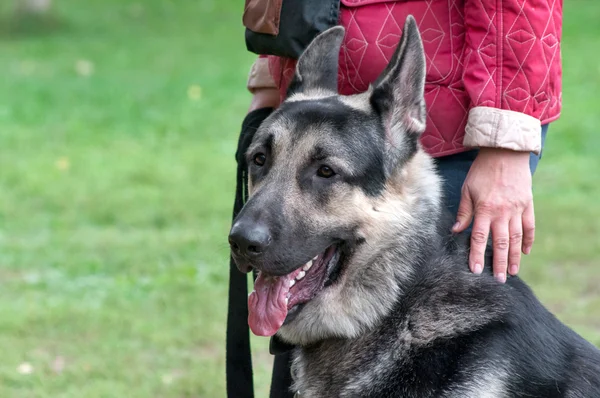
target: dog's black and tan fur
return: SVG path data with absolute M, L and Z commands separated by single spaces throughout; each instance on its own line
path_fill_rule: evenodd
M 386 70 L 366 93 L 343 97 L 337 94 L 338 52 L 345 31 L 337 26 L 318 36 L 300 58 L 287 101 L 260 126 L 247 153 L 250 179 L 250 199 L 234 223 L 231 234 L 234 258 L 241 270 L 248 271 L 251 267 L 266 275 L 283 278 L 329 247 L 335 247 L 336 254 L 324 268 L 327 280 L 314 296 L 292 308 L 277 337 L 297 346 L 292 367 L 295 381 L 293 390 L 307 397 L 600 397 L 600 352 L 549 313 L 520 278 L 512 277 L 504 284 L 497 283 L 487 268 L 483 275 L 473 275 L 468 268 L 468 237 L 449 235 L 450 225 L 443 221 L 440 183 L 432 159 L 423 152 L 417 140 L 425 125 L 424 98 L 425 62 L 421 41 L 414 19 L 408 18 L 400 44 Z M 235 241 L 240 238 L 257 237 L 258 245 L 245 252 Z

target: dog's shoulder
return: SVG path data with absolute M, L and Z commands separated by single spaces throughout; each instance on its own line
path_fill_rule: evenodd
M 396 308 L 396 315 L 408 318 L 415 335 L 426 341 L 437 338 L 446 338 L 473 330 L 491 322 L 500 320 L 507 316 L 511 298 L 489 274 L 475 275 L 470 272 L 468 266 L 468 250 L 465 235 L 447 235 L 441 237 L 438 248 L 432 251 L 432 255 L 416 272 L 413 283 L 399 299 Z

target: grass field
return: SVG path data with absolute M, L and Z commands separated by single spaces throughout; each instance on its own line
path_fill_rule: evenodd
M 103 397 L 224 397 L 224 334 L 228 263 L 227 235 L 234 188 L 234 153 L 239 126 L 250 99 L 244 88 L 247 72 L 253 58 L 244 48 L 240 1 L 183 0 L 179 1 L 58 0 L 49 17 L 37 21 L 11 17 L 10 2 L 0 4 L 0 351 L 0 397 L 98 398 Z M 543 159 L 534 180 L 538 233 L 533 252 L 524 262 L 522 274 L 546 305 L 584 336 L 600 346 L 600 133 L 600 53 L 600 3 L 589 0 L 565 1 L 564 54 L 564 109 L 562 119 L 551 126 Z M 269 357 L 262 340 L 255 339 L 258 397 L 267 395 Z

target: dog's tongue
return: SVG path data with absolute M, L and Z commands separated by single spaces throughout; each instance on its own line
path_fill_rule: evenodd
M 289 278 L 285 276 L 280 277 L 266 276 L 261 272 L 255 282 L 254 287 L 255 291 L 250 294 L 248 298 L 248 306 L 249 310 L 248 323 L 253 333 L 259 336 L 272 336 L 277 332 L 283 323 L 287 315 L 288 310 L 286 301 L 286 297 L 289 290 Z

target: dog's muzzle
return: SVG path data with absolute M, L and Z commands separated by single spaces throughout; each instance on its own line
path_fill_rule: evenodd
M 252 268 L 248 263 L 248 261 L 254 261 L 261 258 L 271 242 L 271 236 L 269 230 L 265 225 L 258 223 L 248 224 L 240 220 L 234 224 L 230 232 L 228 240 L 234 257 L 247 260 L 247 261 L 236 261 L 236 265 L 241 272 L 248 273 Z

